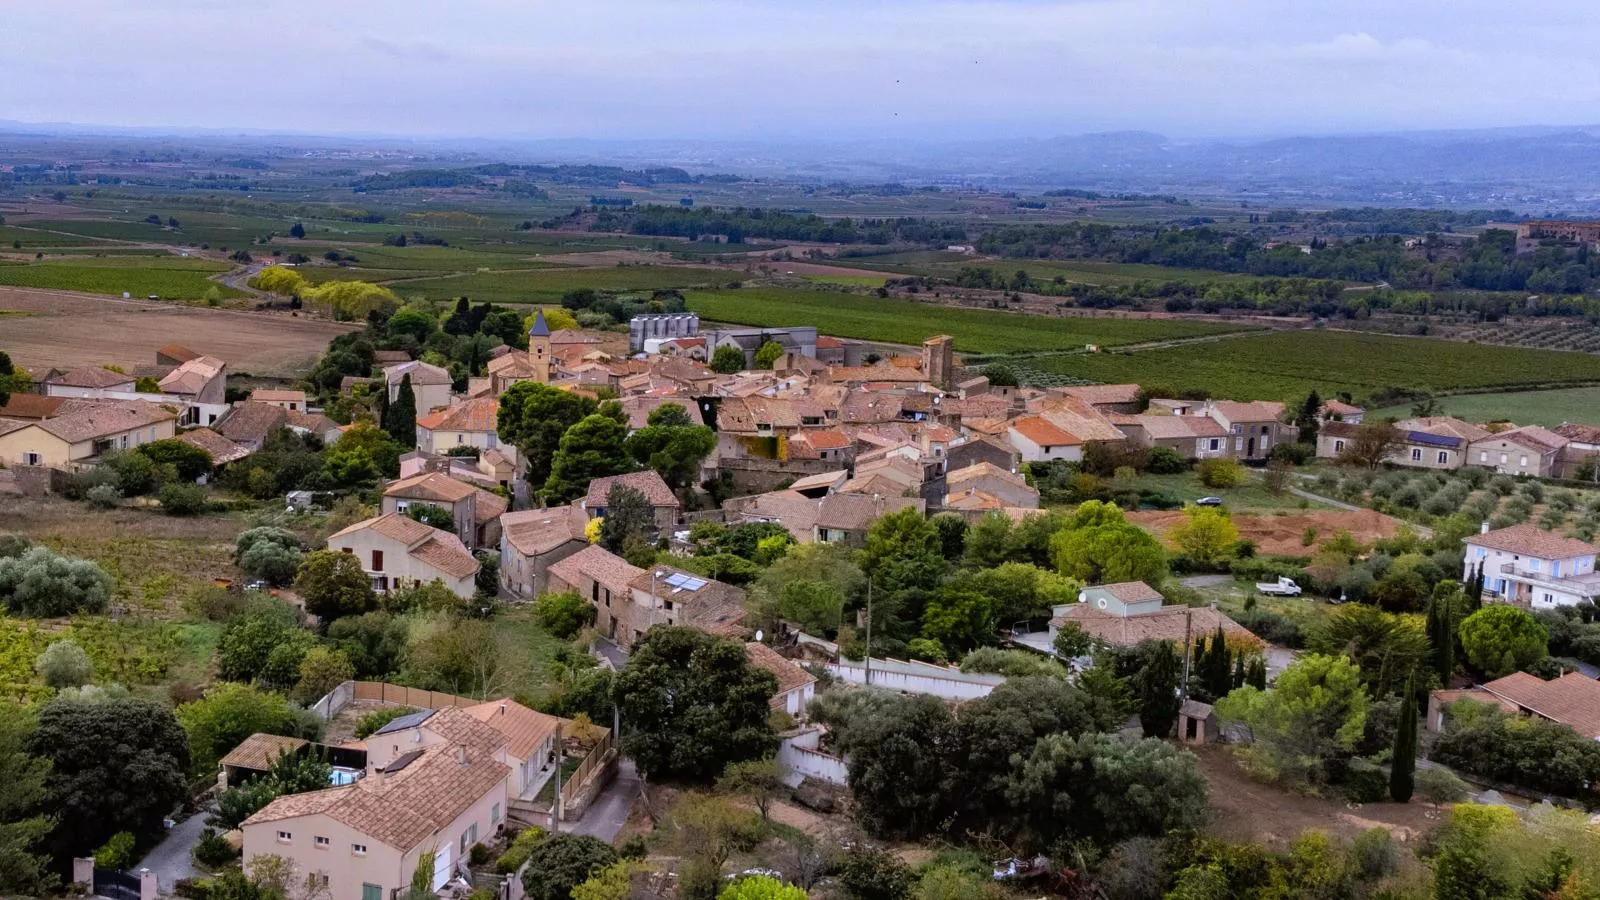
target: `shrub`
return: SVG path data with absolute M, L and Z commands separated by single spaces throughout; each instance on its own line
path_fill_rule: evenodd
M 1472 792 L 1468 784 L 1448 769 L 1440 767 L 1431 767 L 1418 770 L 1415 775 L 1415 784 L 1417 792 L 1424 800 L 1434 803 L 1454 803 L 1461 802 L 1469 798 Z
M 1348 800 L 1355 803 L 1367 803 L 1382 802 L 1387 798 L 1388 788 L 1388 776 L 1384 770 L 1376 764 L 1364 759 L 1357 758 L 1350 761 L 1343 786 L 1343 791 Z
M 276 543 L 264 541 L 255 543 L 240 555 L 239 566 L 246 574 L 274 585 L 283 585 L 292 581 L 301 562 L 302 554 L 297 547 L 285 547 Z
M 37 659 L 35 667 L 47 685 L 56 690 L 87 684 L 92 681 L 93 673 L 92 663 L 83 648 L 70 638 L 52 642 Z
M 134 863 L 135 837 L 130 831 L 116 832 L 104 845 L 94 851 L 93 856 L 97 867 L 116 870 L 126 869 Z
M 1280 615 L 1261 609 L 1247 609 L 1231 617 L 1240 625 L 1257 636 L 1270 643 L 1294 649 L 1303 648 L 1305 641 L 1304 634 L 1297 623 Z
M 493 851 L 485 844 L 479 843 L 473 845 L 470 851 L 469 859 L 472 866 L 477 867 L 482 867 L 489 863 L 493 855 Z
M 527 860 L 533 849 L 545 836 L 545 831 L 538 827 L 530 827 L 518 833 L 506 851 L 496 860 L 495 869 L 499 874 L 512 874 Z
M 100 509 L 108 509 L 118 507 L 122 498 L 121 492 L 110 484 L 98 484 L 88 489 L 85 493 L 84 498 L 92 507 Z
M 161 488 L 159 497 L 164 513 L 173 516 L 188 516 L 197 515 L 207 510 L 208 498 L 206 490 L 194 484 L 172 483 Z
M 44 547 L 35 547 L 18 557 L 0 558 L 0 601 L 11 614 L 24 616 L 50 617 L 103 611 L 109 602 L 112 586 L 111 578 L 96 564 L 88 560 L 64 556 Z
M 582 599 L 576 592 L 569 592 L 542 595 L 534 605 L 534 618 L 541 627 L 559 639 L 570 640 L 583 628 L 593 623 L 596 615 L 596 608 Z
M 1215 488 L 1230 488 L 1238 486 L 1244 478 L 1244 468 L 1238 461 L 1228 458 L 1217 457 L 1203 460 L 1196 466 L 1196 471 L 1205 486 Z
M 404 706 L 397 706 L 378 710 L 361 716 L 357 721 L 354 731 L 354 736 L 358 739 L 363 739 L 376 732 L 395 719 L 416 712 L 415 708 Z
M 1281 443 L 1274 446 L 1269 453 L 1269 459 L 1286 462 L 1292 465 L 1303 465 L 1315 455 L 1315 447 L 1309 444 L 1295 443 Z
M 1179 474 L 1187 470 L 1187 462 L 1177 451 L 1167 447 L 1158 446 L 1150 449 L 1145 457 L 1145 470 L 1152 474 Z
M 209 869 L 220 868 L 239 856 L 238 851 L 213 828 L 208 827 L 203 830 L 202 835 L 192 851 L 194 860 L 199 866 Z

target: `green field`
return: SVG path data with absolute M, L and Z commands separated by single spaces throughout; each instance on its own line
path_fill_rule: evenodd
M 0 250 L 10 248 L 13 243 L 21 243 L 21 250 L 37 250 L 54 247 L 109 246 L 102 241 L 73 234 L 65 234 L 34 227 L 0 226 Z
M 1456 395 L 1438 398 L 1437 407 L 1441 413 L 1475 422 L 1512 421 L 1518 424 L 1535 424 L 1550 427 L 1569 422 L 1600 425 L 1600 386 L 1564 389 Z M 1411 415 L 1409 404 L 1374 410 L 1371 416 L 1404 418 Z
M 122 258 L 109 257 L 98 259 L 77 259 L 66 261 L 48 261 L 26 265 L 0 267 L 0 284 L 14 286 L 120 295 L 125 292 L 137 297 L 153 295 L 168 299 L 199 299 L 214 287 L 225 298 L 243 296 L 239 292 L 209 280 L 208 275 L 229 270 L 227 265 L 197 259 L 165 258 L 135 261 Z
M 534 268 L 404 280 L 389 285 L 404 297 L 423 296 L 433 300 L 466 296 L 473 300 L 507 304 L 557 302 L 565 292 L 586 288 L 602 291 L 648 291 L 721 284 L 736 280 L 739 274 L 723 270 L 689 267 L 616 266 L 588 268 L 568 267 Z
M 1129 319 L 1078 317 L 1051 318 L 977 309 L 967 309 L 850 294 L 782 288 L 749 288 L 740 290 L 696 291 L 686 295 L 690 308 L 708 320 L 760 326 L 813 325 L 830 335 L 916 345 L 929 336 L 943 333 L 953 335 L 957 350 L 978 353 L 999 353 L 1008 351 L 1076 349 L 1090 343 L 1113 346 L 1184 337 L 1204 336 L 1242 330 L 1246 327 L 1167 319 Z
M 990 268 L 1009 277 L 1020 269 L 1026 271 L 1035 282 L 1047 283 L 1058 277 L 1071 283 L 1117 286 L 1129 285 L 1139 281 L 1182 281 L 1204 283 L 1241 278 L 1237 274 L 1210 270 L 1112 262 L 1029 260 L 998 258 L 943 251 L 912 251 L 865 257 L 845 258 L 834 261 L 835 265 L 879 271 L 951 278 L 965 267 Z
M 1224 398 L 1290 400 L 1316 389 L 1325 396 L 1342 389 L 1360 399 L 1387 385 L 1439 390 L 1600 380 L 1600 357 L 1585 354 L 1449 342 L 1440 340 L 1330 331 L 1295 331 L 1244 337 L 1134 353 L 1108 353 L 1036 358 L 1023 363 L 1040 371 L 1084 380 L 1112 383 L 1132 382 L 1174 390 L 1197 389 Z
M 850 287 L 866 287 L 873 288 L 882 287 L 889 276 L 885 275 L 847 275 L 825 274 L 805 274 L 798 277 L 812 284 L 834 285 Z

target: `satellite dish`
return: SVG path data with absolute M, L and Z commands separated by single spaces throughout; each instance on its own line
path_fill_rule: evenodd
M 763 639 L 763 634 L 762 630 L 758 629 L 755 633 L 755 640 L 760 643 Z

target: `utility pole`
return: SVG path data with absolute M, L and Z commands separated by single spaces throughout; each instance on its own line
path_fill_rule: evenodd
M 872 623 L 872 604 L 873 582 L 869 575 L 867 598 L 866 648 L 865 661 L 865 684 L 869 687 L 871 683 Z
M 1190 666 L 1192 654 L 1191 647 L 1192 609 L 1185 608 L 1185 637 L 1184 641 L 1185 649 L 1182 681 L 1180 685 L 1180 703 L 1188 700 L 1188 688 L 1190 677 Z

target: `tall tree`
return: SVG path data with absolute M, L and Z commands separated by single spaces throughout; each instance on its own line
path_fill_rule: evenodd
M 1341 464 L 1376 468 L 1401 445 L 1402 435 L 1388 420 L 1362 423 L 1350 439 L 1338 460 Z
M 1489 678 L 1504 677 L 1548 656 L 1547 644 L 1549 633 L 1545 626 L 1526 610 L 1503 604 L 1484 607 L 1463 620 L 1458 628 L 1462 647 L 1469 663 Z
M 528 483 L 536 488 L 542 486 L 549 477 L 553 458 L 566 431 L 582 419 L 596 411 L 598 404 L 587 397 L 535 382 L 518 382 L 501 396 L 498 417 L 498 435 L 501 441 L 515 446 L 523 458 Z
M 316 551 L 306 555 L 296 575 L 295 587 L 305 601 L 306 610 L 329 621 L 347 615 L 357 615 L 367 612 L 376 605 L 376 598 L 369 579 L 357 558 L 352 554 L 333 551 Z
M 1299 658 L 1279 675 L 1273 687 L 1265 691 L 1249 686 L 1235 690 L 1217 704 L 1218 716 L 1225 722 L 1238 723 L 1248 729 L 1251 742 L 1241 753 L 1247 765 L 1268 778 L 1315 784 L 1321 780 L 1326 760 L 1351 750 L 1364 732 L 1369 702 L 1356 665 L 1344 656 L 1310 654 Z
M 1404 803 L 1409 801 L 1414 791 L 1416 756 L 1418 736 L 1418 711 L 1414 676 L 1406 681 L 1400 720 L 1395 739 L 1389 785 L 1390 797 L 1396 802 Z
M 8 708 L 0 718 L 0 895 L 44 896 L 56 881 L 50 870 L 48 857 L 39 851 L 44 838 L 57 823 L 43 803 L 50 766 L 47 759 L 28 753 L 27 741 L 35 726 L 32 715 L 24 709 Z
M 47 759 L 52 767 L 47 778 L 45 807 L 59 816 L 48 843 L 58 861 L 88 854 L 118 832 L 127 830 L 143 841 L 162 834 L 162 820 L 187 794 L 187 776 L 190 760 L 189 745 L 184 731 L 165 704 L 147 700 L 122 699 L 97 702 L 58 698 L 40 708 L 37 727 L 26 743 L 29 754 Z
M 1295 419 L 1295 423 L 1299 430 L 1299 442 L 1315 445 L 1321 422 L 1320 417 L 1323 403 L 1318 393 L 1313 389 L 1304 400 Z
M 393 403 L 389 404 L 385 412 L 385 419 L 382 424 L 384 429 L 397 443 L 406 448 L 416 447 L 416 420 L 417 412 L 416 401 L 410 373 L 406 373 L 403 377 Z
M 648 778 L 710 783 L 730 763 L 761 757 L 776 749 L 776 738 L 768 722 L 769 698 L 778 690 L 775 676 L 749 663 L 743 646 L 691 628 L 660 625 L 649 630 L 636 646 L 627 666 L 615 678 L 613 695 L 623 723 L 623 748 Z
M 1367 604 L 1356 603 L 1344 606 L 1320 628 L 1313 631 L 1308 642 L 1310 649 L 1315 653 L 1346 656 L 1359 667 L 1362 682 L 1374 699 L 1382 699 L 1397 693 L 1416 670 L 1429 664 L 1432 652 L 1428 636 L 1412 616 L 1388 613 Z
M 607 492 L 605 511 L 601 529 L 601 544 L 612 553 L 621 554 L 630 541 L 651 541 L 657 528 L 648 498 L 641 491 L 621 483 L 613 483 Z
M 743 350 L 731 345 L 723 345 L 716 348 L 709 363 L 709 368 L 713 371 L 720 374 L 736 374 L 745 368 L 746 360 Z
M 1179 658 L 1168 641 L 1146 641 L 1140 648 L 1144 663 L 1132 680 L 1139 707 L 1138 715 L 1145 737 L 1165 738 L 1171 733 L 1177 721 L 1180 705 L 1178 690 L 1181 675 Z
M 692 424 L 656 424 L 657 414 L 669 409 L 675 409 L 687 420 L 682 408 L 675 404 L 668 404 L 651 413 L 651 424 L 628 435 L 625 444 L 628 454 L 638 463 L 656 471 L 673 491 L 680 491 L 694 483 L 702 460 L 716 448 L 716 434 L 711 428 Z
M 1456 640 L 1456 608 L 1460 598 L 1460 587 L 1444 591 L 1439 590 L 1448 584 L 1454 586 L 1455 582 L 1441 582 L 1430 599 L 1426 610 L 1425 629 L 1430 646 L 1430 664 L 1439 677 L 1441 685 L 1448 686 L 1454 671 L 1454 655 Z
M 550 502 L 567 502 L 583 494 L 592 479 L 628 472 L 632 466 L 625 449 L 627 427 L 618 407 L 614 413 L 603 406 L 600 411 L 585 417 L 565 432 L 552 459 L 550 473 L 544 484 L 543 495 Z
M 1203 669 L 1204 686 L 1211 697 L 1218 698 L 1225 696 L 1232 689 L 1231 652 L 1227 646 L 1225 634 L 1220 624 L 1209 645 L 1206 663 Z

